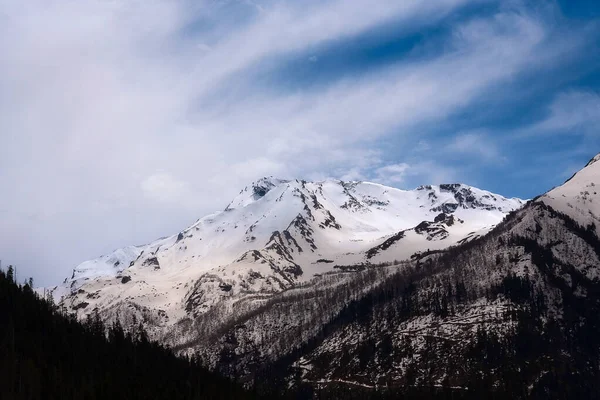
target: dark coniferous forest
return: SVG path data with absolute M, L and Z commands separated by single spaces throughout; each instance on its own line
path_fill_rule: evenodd
M 205 369 L 195 360 L 175 357 L 171 351 L 149 341 L 142 327 L 133 332 L 127 332 L 118 324 L 106 328 L 97 316 L 89 319 L 83 324 L 68 316 L 63 315 L 52 302 L 38 297 L 31 288 L 31 283 L 17 286 L 10 271 L 6 273 L 0 271 L 0 400 L 23 399 L 78 399 L 242 399 L 252 397 L 238 385 Z

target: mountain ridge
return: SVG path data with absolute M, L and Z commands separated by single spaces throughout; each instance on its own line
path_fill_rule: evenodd
M 182 319 L 199 315 L 222 301 L 234 303 L 240 298 L 254 293 L 273 294 L 308 281 L 317 275 L 332 271 L 345 265 L 386 263 L 409 258 L 413 253 L 431 248 L 441 249 L 459 241 L 475 237 L 500 221 L 506 213 L 522 206 L 524 202 L 519 199 L 510 199 L 463 184 L 424 185 L 412 190 L 402 190 L 375 183 L 362 182 L 285 180 L 271 177 L 259 179 L 243 189 L 224 210 L 205 216 L 178 233 L 142 246 L 128 246 L 75 267 L 72 277 L 53 290 L 53 294 L 70 310 L 82 317 L 98 310 L 110 319 L 125 315 L 152 320 L 158 331 Z M 403 230 L 402 239 L 389 242 L 390 237 L 398 236 Z M 387 241 L 389 245 L 372 250 Z

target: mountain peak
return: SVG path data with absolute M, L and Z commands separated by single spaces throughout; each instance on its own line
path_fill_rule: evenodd
M 600 153 L 589 161 L 586 166 L 577 172 L 562 185 L 551 190 L 542 196 L 538 200 L 550 206 L 556 210 L 573 218 L 582 226 L 587 226 L 593 223 L 598 224 L 600 221 L 600 164 L 596 162 L 600 160 Z
M 227 211 L 236 208 L 244 207 L 262 198 L 275 187 L 289 182 L 289 180 L 280 179 L 270 176 L 261 178 L 253 182 L 240 191 L 240 192 L 225 209 Z
M 315 182 L 264 177 L 246 186 L 233 200 L 225 210 L 202 218 L 193 225 L 176 234 L 141 247 L 129 248 L 86 262 L 75 268 L 74 274 L 56 293 L 67 296 L 69 305 L 81 314 L 88 313 L 97 306 L 107 312 L 131 312 L 127 306 L 131 302 L 165 326 L 189 315 L 199 315 L 220 302 L 243 298 L 249 293 L 275 293 L 308 281 L 316 275 L 334 271 L 336 266 L 384 263 L 409 259 L 415 252 L 446 248 L 500 222 L 507 213 L 521 207 L 522 202 L 462 184 L 423 186 L 423 190 L 404 190 L 368 182 L 347 182 L 331 179 Z M 136 297 L 130 297 L 133 287 Z
M 586 165 L 586 167 L 590 166 L 590 165 L 595 163 L 596 162 L 600 160 L 600 153 L 599 153 L 591 159 Z

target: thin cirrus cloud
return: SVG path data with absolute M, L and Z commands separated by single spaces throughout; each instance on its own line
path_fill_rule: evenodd
M 598 134 L 598 127 L 600 123 L 600 96 L 596 93 L 585 91 L 571 91 L 558 94 L 549 107 L 548 113 L 546 117 L 528 129 L 532 133 L 541 133 Z
M 478 131 L 458 133 L 447 146 L 447 151 L 457 154 L 460 156 L 473 156 L 486 162 L 501 162 L 505 157 L 501 155 L 499 147 L 489 133 Z
M 0 256 L 20 265 L 43 284 L 55 283 L 79 262 L 125 245 L 143 242 L 175 232 L 202 215 L 224 207 L 233 195 L 254 179 L 270 174 L 284 177 L 366 179 L 402 187 L 471 177 L 445 155 L 450 150 L 477 155 L 488 164 L 504 158 L 502 145 L 484 125 L 453 130 L 449 118 L 476 106 L 481 96 L 493 96 L 494 86 L 514 84 L 522 74 L 554 64 L 582 37 L 573 32 L 572 40 L 560 47 L 548 42 L 552 29 L 544 13 L 514 1 L 509 7 L 494 1 L 445 0 L 433 2 L 381 0 L 375 7 L 372 2 L 353 0 L 292 2 L 138 1 L 63 0 L 19 2 L 0 0 L 0 181 L 0 187 L 10 188 L 0 199 Z M 349 71 L 305 87 L 290 87 L 257 78 L 295 60 L 318 67 L 329 46 L 342 46 L 382 28 L 396 30 L 398 35 L 416 35 L 426 58 L 410 52 L 374 67 Z M 556 105 L 554 126 L 580 109 L 561 116 L 566 108 Z M 438 37 L 418 35 L 424 27 L 440 26 Z M 440 138 L 427 125 L 446 126 L 451 133 Z M 576 115 L 585 123 L 593 116 L 594 108 Z M 581 100 L 564 97 L 567 103 Z

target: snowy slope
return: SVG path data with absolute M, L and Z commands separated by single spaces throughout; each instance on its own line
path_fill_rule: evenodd
M 567 181 L 562 185 L 548 192 L 539 199 L 541 201 L 558 211 L 568 215 L 584 227 L 593 223 L 597 225 L 600 218 L 600 163 L 596 162 L 600 160 L 600 154 L 592 158 L 586 166 L 575 174 Z
M 315 182 L 264 178 L 243 189 L 223 211 L 204 217 L 179 233 L 143 246 L 123 248 L 94 260 L 84 262 L 74 269 L 72 277 L 55 290 L 56 297 L 64 296 L 63 304 L 83 317 L 96 309 L 108 316 L 134 314 L 153 326 L 169 326 L 183 318 L 200 314 L 223 301 L 230 302 L 254 293 L 276 293 L 309 280 L 314 276 L 348 265 L 371 264 L 407 259 L 414 253 L 430 249 L 440 249 L 483 233 L 502 220 L 505 214 L 522 206 L 524 202 L 518 199 L 510 199 L 465 185 L 457 184 L 421 187 L 407 191 L 367 182 L 345 182 L 334 180 Z

